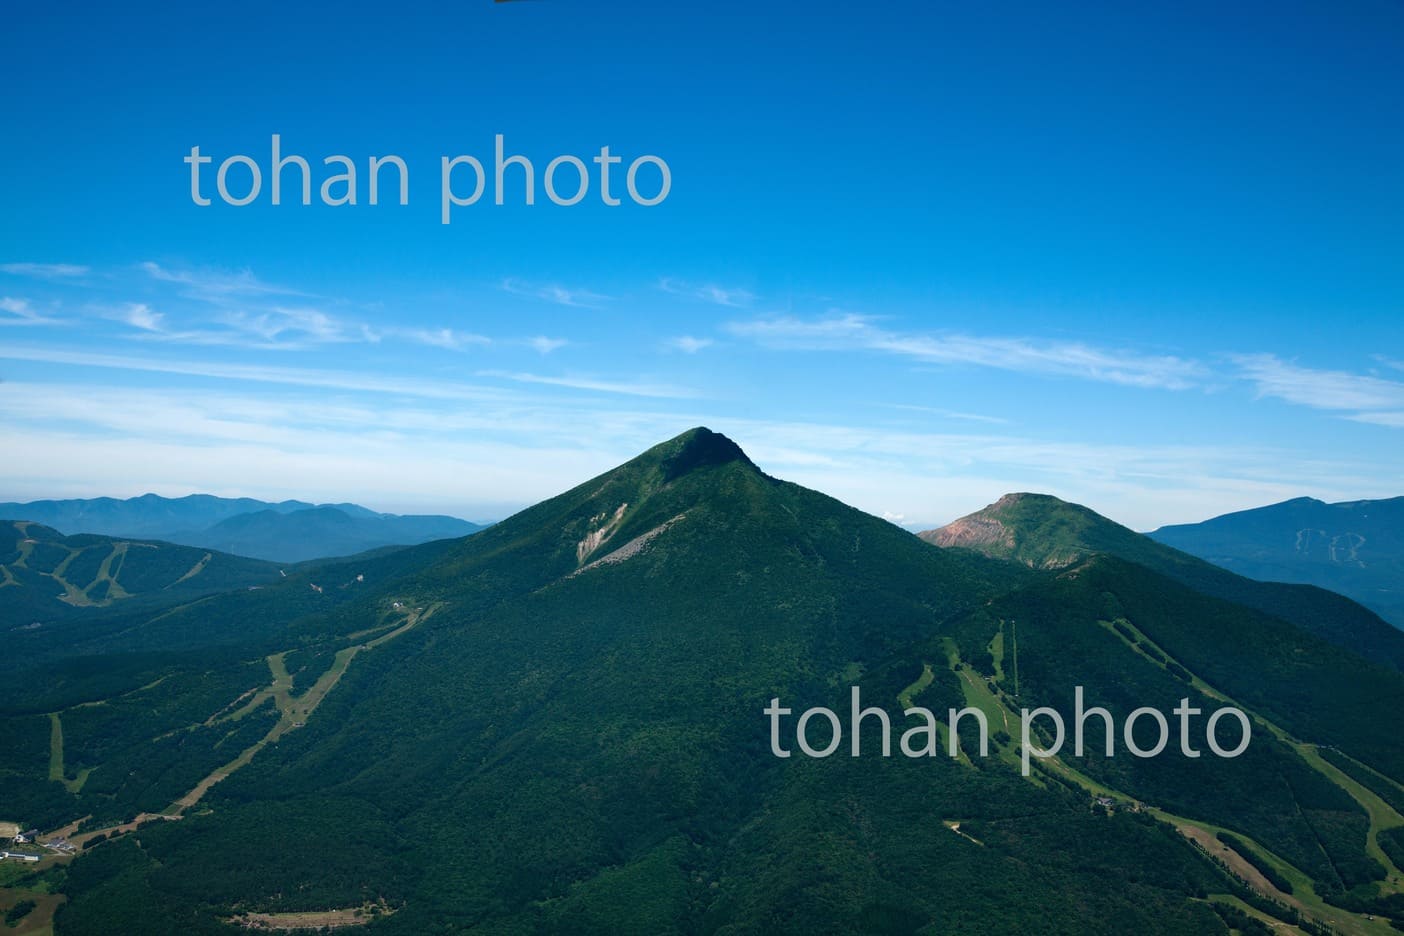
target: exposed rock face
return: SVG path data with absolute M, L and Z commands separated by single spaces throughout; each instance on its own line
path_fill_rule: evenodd
M 611 516 L 600 515 L 591 519 L 592 523 L 604 521 L 603 525 L 593 530 L 577 544 L 577 561 L 582 562 L 610 538 L 619 525 L 629 504 L 625 503 L 620 505 Z
M 941 547 L 965 547 L 987 552 L 992 547 L 1005 550 L 1013 550 L 1015 545 L 1014 533 L 995 514 L 1002 508 L 1016 501 L 1021 495 L 1007 494 L 990 507 L 957 520 L 941 528 L 920 533 L 922 539 Z

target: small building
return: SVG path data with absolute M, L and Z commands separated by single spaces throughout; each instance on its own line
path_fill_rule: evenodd
M 40 834 L 39 829 L 33 829 L 20 833 L 14 836 L 14 842 L 17 844 L 23 844 L 35 841 Z
M 41 860 L 41 855 L 19 852 L 4 851 L 0 853 L 0 860 L 7 859 L 13 859 L 28 862 L 37 862 Z

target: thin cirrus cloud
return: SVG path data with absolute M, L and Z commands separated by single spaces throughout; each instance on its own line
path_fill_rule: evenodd
M 568 340 L 560 338 L 553 338 L 545 336 L 534 336 L 524 340 L 525 344 L 542 355 L 548 354 L 569 344 Z
M 165 313 L 158 312 L 145 303 L 130 302 L 109 310 L 99 310 L 99 314 L 135 329 L 135 338 L 146 340 L 197 346 L 224 346 L 276 350 L 298 349 L 321 344 L 374 340 L 373 333 L 364 327 L 349 325 L 319 310 L 310 308 L 277 307 L 255 310 L 241 309 L 221 312 L 196 327 L 175 328 Z
M 659 289 L 671 294 L 699 300 L 730 308 L 743 308 L 750 305 L 755 298 L 753 292 L 740 288 L 729 288 L 710 283 L 702 284 L 691 283 L 670 278 L 662 278 L 658 284 Z
M 132 268 L 155 282 L 175 289 L 185 302 L 167 299 L 176 309 L 158 312 L 145 302 L 89 306 L 99 316 L 131 327 L 134 339 L 197 347 L 227 347 L 266 350 L 298 350 L 334 344 L 376 344 L 387 338 L 420 345 L 457 351 L 494 344 L 488 337 L 451 328 L 376 326 L 337 315 L 301 300 L 313 298 L 309 293 L 263 280 L 247 270 L 233 272 L 204 269 L 173 269 L 148 260 Z M 24 300 L 6 300 L 0 311 L 9 311 L 17 317 L 12 320 L 0 317 L 0 323 L 45 324 L 58 322 L 38 315 Z M 527 338 L 536 350 L 552 350 L 565 344 L 564 339 Z
M 788 316 L 729 323 L 726 330 L 768 348 L 780 350 L 862 350 L 884 353 L 932 364 L 978 366 L 1029 374 L 1076 377 L 1127 386 L 1180 390 L 1197 387 L 1208 373 L 1199 362 L 1175 356 L 1142 354 L 1125 350 L 1100 348 L 1079 342 L 1039 341 L 1033 339 L 952 334 L 903 333 L 878 326 L 876 317 L 852 313 L 840 313 L 821 318 L 805 319 Z
M 71 279 L 87 275 L 90 271 L 90 267 L 74 264 L 62 263 L 9 262 L 0 265 L 0 272 L 12 275 L 53 280 Z
M 712 339 L 695 337 L 690 335 L 684 335 L 669 339 L 665 344 L 667 348 L 689 354 L 695 354 L 715 344 Z
M 129 303 L 118 312 L 118 319 L 137 329 L 152 332 L 161 332 L 164 315 L 154 310 L 145 303 Z
M 384 333 L 420 344 L 448 350 L 461 351 L 474 347 L 482 347 L 492 344 L 492 340 L 485 336 L 447 328 L 396 328 Z
M 319 343 L 342 343 L 361 339 L 359 331 L 348 328 L 347 324 L 317 308 L 275 306 L 258 312 L 236 312 L 226 317 L 224 321 L 237 331 L 256 336 L 271 344 L 283 340 L 309 341 Z
M 44 315 L 35 309 L 28 299 L 5 296 L 0 298 L 0 325 L 27 326 L 61 324 L 61 320 Z
M 0 347 L 0 359 L 32 361 L 81 367 L 154 374 L 168 374 L 265 384 L 314 388 L 452 401 L 477 401 L 502 399 L 507 395 L 496 389 L 453 381 L 420 379 L 409 377 L 376 375 L 364 372 L 233 363 L 207 360 L 175 360 L 107 353 L 12 345 Z
M 502 281 L 500 285 L 502 290 L 511 294 L 533 298 L 569 307 L 582 308 L 597 308 L 612 298 L 583 288 L 570 288 L 555 284 L 535 284 L 509 278 Z
M 642 380 L 632 381 L 611 380 L 585 376 L 552 376 L 521 372 L 491 371 L 479 371 L 476 376 L 509 380 L 515 382 L 640 397 L 666 399 L 686 399 L 695 398 L 700 394 L 688 388 Z
M 1254 384 L 1258 396 L 1274 398 L 1296 405 L 1337 413 L 1350 420 L 1396 428 L 1404 428 L 1404 382 L 1341 371 L 1306 368 L 1268 353 L 1230 356 L 1240 370 L 1240 376 Z
M 911 404 L 887 404 L 888 408 L 902 411 L 923 413 L 949 419 L 995 425 L 1009 425 L 1011 420 L 1001 417 Z
M 231 272 L 220 270 L 198 269 L 170 269 L 150 260 L 138 265 L 149 277 L 160 282 L 175 284 L 186 287 L 195 297 L 213 301 L 230 297 L 243 297 L 265 295 L 303 296 L 307 294 L 295 289 L 266 282 L 247 270 Z

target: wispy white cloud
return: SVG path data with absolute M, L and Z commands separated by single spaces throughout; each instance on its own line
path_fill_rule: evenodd
M 722 287 L 711 283 L 701 284 L 691 283 L 670 278 L 662 278 L 657 286 L 665 292 L 731 308 L 743 308 L 749 306 L 755 299 L 754 294 L 746 289 Z
M 609 301 L 611 297 L 582 288 L 570 288 L 555 284 L 533 284 L 510 278 L 502 280 L 501 288 L 508 293 L 539 299 L 568 307 L 589 308 L 597 308 L 604 303 Z
M 558 338 L 552 338 L 545 336 L 534 336 L 525 340 L 526 344 L 534 350 L 543 355 L 549 354 L 569 344 L 568 339 Z
M 1384 426 L 1392 428 L 1404 428 L 1404 410 L 1397 411 L 1365 412 L 1353 414 L 1347 417 L 1353 421 Z
M 217 299 L 226 297 L 268 295 L 303 296 L 308 295 L 295 289 L 266 282 L 258 278 L 250 270 L 230 271 L 203 269 L 170 269 L 150 260 L 139 265 L 151 278 L 161 282 L 176 284 L 188 287 L 191 293 L 206 299 Z
M 318 388 L 443 400 L 476 401 L 504 398 L 504 392 L 495 388 L 446 380 L 424 380 L 412 377 L 382 376 L 367 373 L 322 369 L 240 364 L 207 360 L 199 361 L 9 345 L 0 347 L 0 359 L 39 361 L 90 368 L 101 368 L 156 374 L 173 374 L 266 384 Z
M 0 325 L 21 326 L 31 326 L 51 324 L 61 324 L 62 320 L 44 315 L 34 308 L 28 299 L 5 296 L 0 298 L 0 313 L 6 313 L 0 316 Z
M 1306 368 L 1269 354 L 1232 355 L 1231 360 L 1239 367 L 1241 376 L 1255 385 L 1258 396 L 1276 398 L 1286 402 L 1319 410 L 1336 412 L 1351 420 L 1393 427 L 1404 427 L 1404 382 L 1341 371 Z
M 336 299 L 319 300 L 299 290 L 266 282 L 248 270 L 233 272 L 204 269 L 176 269 L 150 261 L 103 273 L 103 290 L 85 307 L 90 314 L 130 327 L 122 338 L 197 348 L 220 347 L 283 351 L 304 350 L 328 345 L 375 344 L 389 340 L 456 351 L 480 347 L 527 348 L 546 355 L 566 345 L 566 340 L 543 335 L 497 339 L 456 328 L 425 325 L 377 325 L 342 313 L 351 304 Z M 61 320 L 40 313 L 29 299 L 6 297 L 0 305 L 0 325 L 61 324 Z M 106 294 L 121 290 L 156 291 L 156 297 L 142 301 L 113 302 Z M 577 303 L 585 294 L 572 293 L 558 298 Z M 147 278 L 152 282 L 133 284 L 133 277 Z M 90 282 L 80 287 L 92 292 Z
M 162 331 L 163 314 L 155 311 L 149 306 L 143 303 L 129 303 L 119 311 L 120 320 L 133 327 L 144 331 L 157 332 Z
M 1029 374 L 1075 377 L 1129 386 L 1183 390 L 1197 385 L 1208 373 L 1199 362 L 1174 356 L 1144 354 L 1129 350 L 1099 348 L 1085 343 L 971 335 L 903 333 L 880 327 L 875 317 L 852 313 L 838 313 L 823 318 L 805 319 L 788 316 L 730 323 L 727 328 L 732 333 L 773 349 L 838 351 L 855 349 L 885 353 L 933 364 L 979 366 Z
M 460 351 L 472 347 L 481 347 L 493 344 L 491 339 L 481 335 L 459 331 L 449 328 L 394 328 L 386 333 L 417 343 L 449 350 Z
M 239 309 L 226 311 L 211 319 L 187 328 L 172 327 L 164 313 L 157 313 L 144 303 L 128 303 L 107 316 L 139 329 L 138 338 L 170 344 L 200 347 L 233 347 L 266 350 L 291 351 L 333 343 L 376 342 L 380 336 L 366 326 L 345 323 L 317 309 L 276 307 L 257 311 Z
M 713 345 L 714 341 L 709 338 L 700 338 L 689 335 L 684 335 L 669 339 L 665 343 L 666 347 L 689 354 L 694 354 Z
M 90 268 L 83 265 L 60 263 L 11 262 L 0 264 L 0 271 L 7 274 L 45 279 L 69 279 L 84 276 L 90 272 Z
M 345 323 L 318 308 L 275 306 L 258 312 L 237 311 L 226 316 L 224 321 L 235 330 L 255 336 L 271 344 L 283 340 L 340 343 L 355 340 L 361 335 L 359 329 L 349 329 Z
M 643 380 L 637 381 L 625 381 L 604 379 L 585 376 L 551 376 L 520 372 L 490 371 L 480 371 L 476 376 L 504 379 L 520 383 L 552 386 L 632 396 L 671 399 L 697 398 L 697 392 L 686 388 Z
M 889 408 L 898 410 L 925 413 L 945 418 L 996 425 L 1008 425 L 1011 421 L 1005 418 L 912 404 L 888 404 Z

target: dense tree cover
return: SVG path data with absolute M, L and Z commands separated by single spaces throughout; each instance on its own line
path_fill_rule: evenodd
M 1392 828 L 1378 832 L 1378 841 L 1392 862 L 1398 867 L 1404 867 L 1404 827 Z
M 1343 652 L 1284 623 L 1192 592 L 1142 568 L 1103 556 L 1078 570 L 1011 593 L 975 615 L 986 627 L 975 635 L 992 638 L 1000 619 L 1017 621 L 1023 705 L 1046 704 L 1066 714 L 1071 747 L 1076 684 L 1084 687 L 1085 705 L 1107 707 L 1116 723 L 1114 757 L 1106 758 L 1104 720 L 1087 719 L 1085 756 L 1078 766 L 1098 781 L 1180 815 L 1195 816 L 1246 833 L 1312 876 L 1322 889 L 1338 891 L 1384 877 L 1384 870 L 1364 852 L 1368 818 L 1362 807 L 1259 724 L 1244 755 L 1225 760 L 1208 753 L 1203 733 L 1208 714 L 1223 704 L 1184 683 L 1153 659 L 1126 652 L 1122 636 L 1099 623 L 1108 616 L 1121 616 L 1216 687 L 1304 736 L 1339 740 L 1396 757 L 1395 748 L 1371 723 L 1360 724 L 1391 692 L 1404 705 L 1404 681 L 1388 670 L 1370 671 Z M 1128 713 L 1143 705 L 1161 710 L 1172 724 L 1167 751 L 1154 758 L 1131 757 L 1120 734 Z M 1182 697 L 1201 712 L 1190 735 L 1199 758 L 1182 756 L 1174 709 Z M 1156 743 L 1156 724 L 1147 719 L 1137 722 L 1139 745 L 1148 749 Z M 1363 700 L 1350 688 L 1373 677 L 1382 695 Z M 1220 721 L 1220 746 L 1236 747 L 1236 722 Z M 1258 652 L 1253 644 L 1267 637 L 1278 642 Z M 1315 667 L 1302 667 L 1301 652 L 1311 653 Z M 1305 698 L 1304 687 L 1325 694 L 1326 698 Z
M 29 899 L 25 899 L 18 902 L 8 909 L 4 916 L 4 922 L 9 925 L 14 926 L 37 907 L 37 903 Z
M 131 745 L 148 751 L 157 725 L 197 725 L 234 699 L 268 653 L 280 652 L 298 694 L 329 666 L 334 652 L 391 627 L 393 601 L 432 611 L 403 636 L 361 652 L 312 718 L 210 791 L 195 814 L 102 843 L 69 866 L 57 932 L 206 933 L 232 912 L 343 908 L 382 899 L 397 912 L 369 924 L 368 932 L 430 934 L 474 928 L 483 932 L 947 933 L 1224 932 L 1224 918 L 1202 898 L 1239 887 L 1171 828 L 1142 813 L 1097 808 L 1084 790 L 1044 772 L 1027 780 L 1002 759 L 881 758 L 875 736 L 864 735 L 864 757 L 773 757 L 763 707 L 774 696 L 796 710 L 823 704 L 846 716 L 851 684 L 900 720 L 897 696 L 932 673 L 913 701 L 939 711 L 963 705 L 970 678 L 1015 706 L 1054 705 L 1069 714 L 1074 684 L 1121 716 L 1138 704 L 1170 709 L 1185 694 L 1206 710 L 1216 704 L 1102 622 L 1125 620 L 1127 629 L 1283 726 L 1388 768 L 1393 742 L 1343 730 L 1333 740 L 1311 732 L 1356 706 L 1362 678 L 1375 703 L 1399 693 L 1402 680 L 1277 619 L 1203 596 L 1130 563 L 1098 560 L 1061 575 L 924 545 L 899 528 L 758 472 L 728 440 L 697 431 L 464 541 L 297 572 L 270 587 L 226 595 L 79 640 L 82 651 L 150 652 L 174 643 L 180 665 L 150 690 L 153 716 L 129 738 L 103 713 L 71 716 L 80 748 L 96 752 L 90 785 Z M 1205 817 L 1252 837 L 1338 892 L 1372 877 L 1361 808 L 1263 729 L 1239 760 L 1093 758 L 1073 762 L 1100 781 L 1175 812 Z M 32 751 L 36 720 L 9 729 Z M 97 673 L 71 681 L 69 693 L 99 684 Z M 1244 674 L 1212 665 L 1221 652 Z

